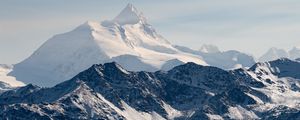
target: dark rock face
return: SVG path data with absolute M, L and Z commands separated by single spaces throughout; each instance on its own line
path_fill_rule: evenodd
M 73 77 L 72 79 L 59 84 L 51 88 L 41 88 L 32 84 L 14 90 L 5 92 L 0 95 L 0 118 L 5 119 L 28 119 L 32 118 L 41 119 L 130 119 L 120 111 L 126 111 L 126 104 L 139 112 L 151 113 L 154 112 L 166 119 L 211 119 L 207 114 L 217 115 L 226 119 L 230 118 L 228 115 L 230 108 L 239 106 L 247 110 L 251 111 L 251 106 L 257 105 L 257 100 L 248 95 L 255 96 L 261 100 L 266 102 L 270 101 L 269 97 L 253 88 L 264 88 L 266 84 L 256 80 L 249 75 L 246 70 L 240 69 L 232 71 L 226 71 L 215 67 L 203 66 L 192 63 L 188 63 L 176 67 L 168 71 L 146 72 L 131 72 L 126 70 L 116 63 L 112 63 L 95 65 Z M 282 108 L 282 113 L 278 114 L 276 110 L 272 111 L 262 112 L 254 111 L 254 113 L 261 118 L 270 119 L 282 118 L 286 116 L 293 118 L 300 113 L 296 110 L 292 110 L 289 108 Z M 165 108 L 166 104 L 181 112 L 180 116 L 169 118 L 170 111 Z M 286 65 L 284 62 L 279 65 Z

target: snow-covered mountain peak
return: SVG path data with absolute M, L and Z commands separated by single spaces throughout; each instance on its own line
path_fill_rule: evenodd
M 275 54 L 277 54 L 275 53 L 279 54 L 287 52 L 283 49 L 273 47 L 271 48 L 270 48 L 268 52 Z
M 296 59 L 300 57 L 300 46 L 295 46 L 297 47 L 293 47 L 289 52 L 290 58 L 292 59 Z
M 265 54 L 261 56 L 259 60 L 262 62 L 271 61 L 281 58 L 288 58 L 292 60 L 294 60 L 298 58 L 300 58 L 300 46 L 294 46 L 293 48 L 288 51 L 287 51 L 283 49 L 279 49 L 274 47 L 269 49 Z
M 119 63 L 127 69 L 131 71 L 157 71 L 167 64 L 167 68 L 171 68 L 181 63 L 178 61 L 187 62 L 193 62 L 204 65 L 208 65 L 202 59 L 201 57 L 180 51 L 172 46 L 169 42 L 160 35 L 155 30 L 151 25 L 147 23 L 142 15 L 133 5 L 129 4 L 114 20 L 110 21 L 97 22 L 89 21 L 82 24 L 73 30 L 69 32 L 57 35 L 48 40 L 28 58 L 20 63 L 15 65 L 13 71 L 8 74 L 13 76 L 25 83 L 33 83 L 42 86 L 52 86 L 62 81 L 59 80 L 66 80 L 74 76 L 82 70 L 89 68 L 92 64 L 112 62 L 114 61 Z M 170 60 L 174 59 L 178 59 L 176 63 L 170 65 Z
M 121 25 L 130 24 L 135 24 L 140 22 L 145 23 L 146 23 L 146 20 L 142 13 L 137 10 L 130 2 L 121 12 L 118 16 L 113 19 L 113 21 Z
M 259 61 L 263 62 L 275 60 L 281 58 L 288 58 L 289 56 L 289 54 L 286 50 L 273 47 L 269 49 L 263 56 L 259 58 Z

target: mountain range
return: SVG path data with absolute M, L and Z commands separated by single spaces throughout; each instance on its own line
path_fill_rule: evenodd
M 42 88 L 31 84 L 5 92 L 0 95 L 0 118 L 15 119 L 21 118 L 26 119 L 30 119 L 34 118 L 39 119 L 123 119 L 134 120 L 139 119 L 143 120 L 162 119 L 265 119 L 297 119 L 300 113 L 299 109 L 300 89 L 300 76 L 299 72 L 300 66 L 300 62 L 287 59 L 277 59 L 279 60 L 261 63 L 257 63 L 248 69 L 241 68 L 239 69 L 226 71 L 216 67 L 204 66 L 189 62 L 185 64 L 177 66 L 168 71 L 147 72 L 143 71 L 139 72 L 128 71 L 115 62 L 102 64 L 96 64 L 72 78 L 53 87 L 49 88 Z
M 259 61 L 263 62 L 275 60 L 281 58 L 285 58 L 294 59 L 292 60 L 299 58 L 300 58 L 300 48 L 298 47 L 294 47 L 288 51 L 286 51 L 286 50 L 273 47 L 274 48 L 271 48 L 264 54 L 259 58 Z
M 155 31 L 141 12 L 136 9 L 132 4 L 128 4 L 114 19 L 100 22 L 94 21 L 88 21 L 69 32 L 56 35 L 48 40 L 28 58 L 16 65 L 0 65 L 0 119 L 18 120 L 39 119 L 51 120 L 55 119 L 64 120 L 91 120 L 157 120 L 172 119 L 179 120 L 226 119 L 265 119 L 269 120 L 278 119 L 291 120 L 300 119 L 300 53 L 300 49 L 295 47 L 288 52 L 273 47 L 257 61 L 253 56 L 234 50 L 222 51 L 213 45 L 203 45 L 198 51 L 181 45 L 175 45 L 171 43 Z

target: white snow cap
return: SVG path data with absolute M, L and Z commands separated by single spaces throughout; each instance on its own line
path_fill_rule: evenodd
M 121 12 L 118 16 L 113 19 L 113 21 L 121 25 L 130 24 L 135 24 L 141 22 L 146 23 L 146 20 L 142 13 L 137 10 L 130 2 Z

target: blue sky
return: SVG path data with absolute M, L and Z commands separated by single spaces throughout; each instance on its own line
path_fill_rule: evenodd
M 300 0 L 294 0 L 221 0 L 127 0 L 35 0 L 0 0 L 0 63 L 8 63 L 10 64 L 19 62 L 27 57 L 31 54 L 42 44 L 53 35 L 67 32 L 88 20 L 94 20 L 101 21 L 114 18 L 129 2 L 142 11 L 147 18 L 149 23 L 153 25 L 156 30 L 172 43 L 187 46 L 196 49 L 200 48 L 202 44 L 215 44 L 222 50 L 228 50 L 232 49 L 242 51 L 257 56 L 259 56 L 271 47 L 283 48 L 288 50 L 294 46 L 300 46 Z

